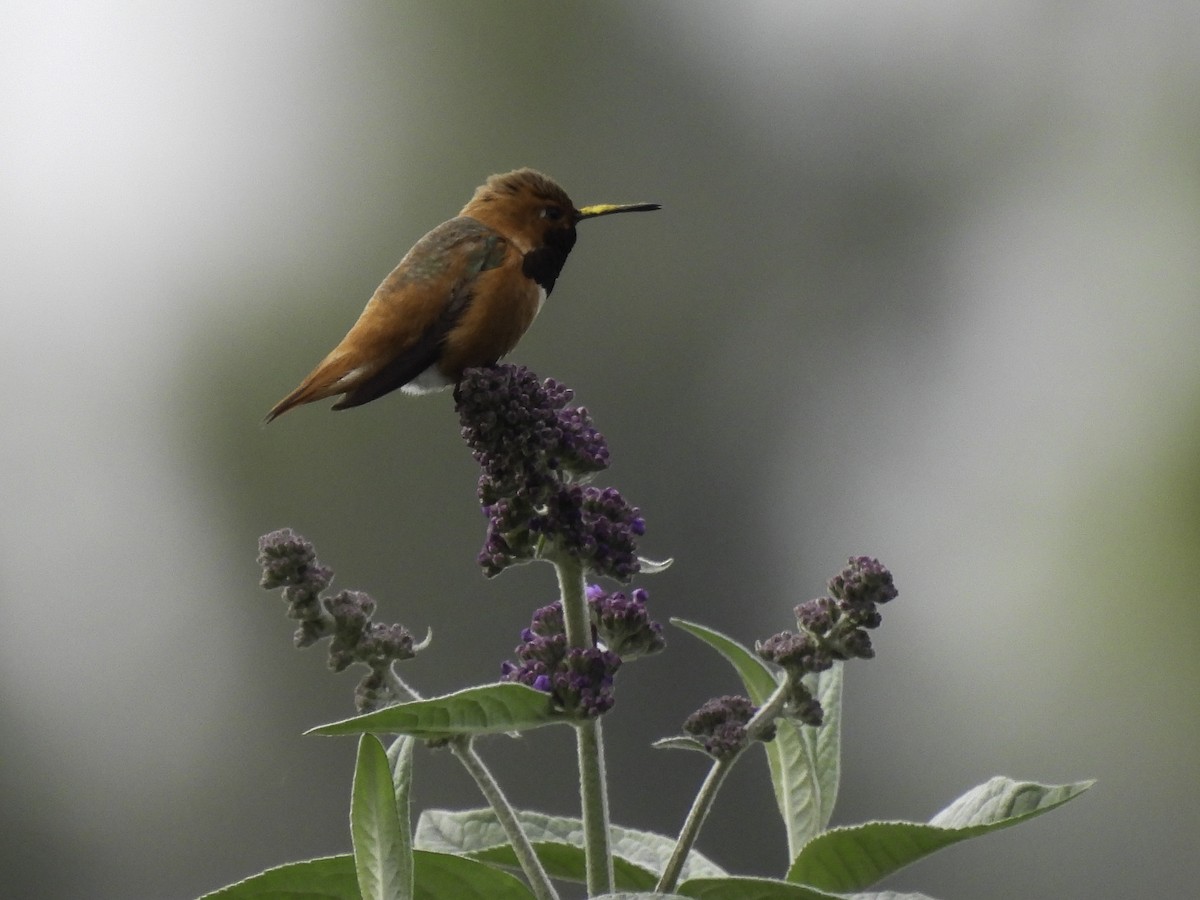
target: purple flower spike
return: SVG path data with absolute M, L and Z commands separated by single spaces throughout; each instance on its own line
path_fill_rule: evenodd
M 557 553 L 576 558 L 592 573 L 627 582 L 638 570 L 637 539 L 645 534 L 645 518 L 613 488 L 601 489 L 583 485 L 583 481 L 609 465 L 609 452 L 603 436 L 593 427 L 586 408 L 569 406 L 573 392 L 551 378 L 542 382 L 525 367 L 501 365 L 466 370 L 455 394 L 463 435 L 481 469 L 477 495 L 488 518 L 487 534 L 478 561 L 490 577 L 513 565 Z

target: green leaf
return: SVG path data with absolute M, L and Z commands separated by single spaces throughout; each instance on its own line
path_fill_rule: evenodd
M 685 882 L 676 889 L 679 894 L 697 900 L 846 900 L 810 887 L 773 879 L 744 877 L 715 879 L 711 878 L 693 879 Z
M 360 900 L 354 858 L 348 854 L 283 865 L 204 896 L 200 900 L 338 900 Z M 418 850 L 413 855 L 415 878 L 414 900 L 530 900 L 534 896 L 524 883 L 508 873 L 465 857 Z
M 517 862 L 501 826 L 489 808 L 466 811 L 427 810 L 420 815 L 414 842 L 422 849 L 465 854 L 479 860 L 514 868 Z M 551 877 L 582 882 L 586 875 L 582 823 L 578 818 L 557 817 L 526 811 L 517 811 L 518 820 L 533 844 L 539 858 Z M 629 891 L 652 890 L 675 846 L 675 839 L 647 832 L 610 826 L 611 846 L 614 857 L 616 888 Z M 694 850 L 684 867 L 684 875 L 721 877 L 725 871 Z
M 1003 827 L 1050 810 L 1072 799 L 1090 788 L 1095 782 L 1091 780 L 1064 785 L 1044 785 L 1032 782 L 1018 782 L 1002 776 L 997 776 L 967 792 L 933 817 L 929 824 L 943 828 L 968 828 L 984 825 L 992 826 L 1003 822 Z
M 282 897 L 292 900 L 360 900 L 354 860 L 349 854 L 287 864 L 270 869 L 239 882 L 203 896 L 200 900 L 278 900 Z
M 778 720 L 776 739 L 764 745 L 778 808 L 784 823 L 788 844 L 789 859 L 795 859 L 801 848 L 825 829 L 832 815 L 840 776 L 840 738 L 842 665 L 838 663 L 818 676 L 807 676 L 805 682 L 824 710 L 823 724 L 818 728 L 802 726 L 787 720 Z M 679 619 L 671 619 L 672 623 L 713 647 L 732 664 L 740 677 L 752 702 L 758 705 L 764 703 L 777 686 L 776 675 L 756 654 L 736 641 L 705 626 Z
M 659 739 L 655 741 L 651 745 L 653 749 L 677 749 L 693 751 L 707 754 L 703 743 L 697 739 L 687 735 L 679 735 Z
M 828 826 L 833 814 L 840 783 L 840 749 L 844 664 L 836 661 L 831 668 L 823 672 L 805 676 L 804 683 L 823 708 L 823 720 L 821 726 L 798 729 L 815 782 L 816 792 L 817 834 L 823 832 Z
M 412 842 L 411 813 L 410 797 L 412 782 L 413 756 L 416 740 L 410 736 L 400 736 L 388 747 L 387 754 L 395 796 L 396 807 L 400 825 L 400 835 L 402 842 L 402 852 L 411 858 Z
M 861 893 L 849 895 L 827 893 L 805 886 L 777 880 L 745 877 L 720 879 L 695 879 L 680 886 L 678 890 L 683 896 L 705 900 L 933 900 L 926 895 L 918 893 L 900 893 L 888 891 L 876 893 Z
M 508 900 L 532 900 L 533 894 L 523 881 L 508 873 L 463 856 L 423 851 L 414 851 L 416 882 L 415 900 Z
M 1076 797 L 1092 785 L 1090 781 L 1058 786 L 1049 786 L 996 777 L 966 793 L 926 824 L 903 822 L 875 822 L 827 831 L 807 844 L 795 860 L 787 876 L 788 881 L 835 891 L 852 891 L 861 889 L 929 854 L 963 840 L 1008 827 L 1054 808 Z
M 497 683 L 467 689 L 439 697 L 398 704 L 370 713 L 311 729 L 308 734 L 331 736 L 368 733 L 405 734 L 426 738 L 502 733 L 521 731 L 556 723 L 569 723 L 569 719 L 555 713 L 548 694 L 518 683 Z
M 413 874 L 410 843 L 402 832 L 390 762 L 381 742 L 373 735 L 364 735 L 360 738 L 351 799 L 351 831 L 359 889 L 364 900 L 413 900 Z

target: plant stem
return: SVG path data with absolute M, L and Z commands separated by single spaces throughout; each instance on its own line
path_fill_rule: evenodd
M 764 730 L 770 726 L 780 714 L 787 701 L 789 691 L 787 679 L 783 678 L 781 682 L 746 724 L 747 744 L 759 738 Z
M 613 889 L 614 873 L 611 849 L 609 844 L 610 828 L 601 722 L 597 719 L 591 719 L 576 726 L 576 730 L 585 849 L 588 896 L 597 896 L 610 893 Z
M 516 812 L 507 799 L 495 778 L 475 750 L 470 737 L 460 737 L 452 740 L 449 745 L 451 751 L 473 777 L 502 826 L 534 894 L 540 900 L 559 900 L 558 895 L 524 830 L 519 823 Z
M 656 893 L 670 893 L 676 886 L 686 859 L 697 839 L 701 828 L 724 781 L 734 764 L 751 744 L 778 716 L 787 699 L 788 687 L 785 679 L 772 693 L 746 725 L 746 744 L 736 754 L 720 760 L 715 760 L 690 809 L 672 854 L 655 888 Z
M 671 893 L 676 886 L 684 864 L 696 840 L 720 788 L 731 769 L 738 756 L 732 756 L 722 760 L 715 760 L 690 809 L 673 852 L 655 888 L 655 893 Z
M 405 682 L 398 674 L 395 670 L 394 663 L 387 667 L 384 673 L 385 680 L 387 681 L 393 692 L 398 698 L 407 695 L 410 700 L 419 700 L 423 699 L 420 693 Z
M 587 888 L 590 897 L 612 892 L 614 873 L 610 842 L 610 828 L 602 734 L 599 719 L 590 719 L 576 725 L 576 731 L 584 838 Z M 590 611 L 587 602 L 583 568 L 579 561 L 565 555 L 554 560 L 559 586 L 568 648 L 590 649 L 593 645 Z
M 568 648 L 590 649 L 593 645 L 590 613 L 586 599 L 586 588 L 583 569 L 580 562 L 563 554 L 565 558 L 553 560 L 558 578 Z

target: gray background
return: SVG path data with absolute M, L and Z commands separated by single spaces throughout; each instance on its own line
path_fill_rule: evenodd
M 343 586 L 374 592 L 385 617 L 436 639 L 405 674 L 430 693 L 493 678 L 533 608 L 554 598 L 551 570 L 529 566 L 487 582 L 472 562 L 484 532 L 449 396 L 387 398 L 346 414 L 308 406 L 263 429 L 259 419 L 344 333 L 377 283 L 423 232 L 456 212 L 488 173 L 531 164 L 560 179 L 577 203 L 659 200 L 663 212 L 589 222 L 549 304 L 512 358 L 572 385 L 612 444 L 611 482 L 646 512 L 645 553 L 678 559 L 671 572 L 646 580 L 656 616 L 697 618 L 747 641 L 778 631 L 851 552 L 876 554 L 895 570 L 902 598 L 886 610 L 875 661 L 848 670 L 844 784 L 836 821 L 927 817 L 993 773 L 1056 782 L 1099 777 L 1090 795 L 1032 824 L 944 852 L 888 882 L 943 898 L 1184 896 L 1198 883 L 1196 538 L 1200 532 L 1200 382 L 1198 278 L 1200 9 L 1193 3 L 934 2 L 191 4 L 5 4 L 0 13 L 0 370 L 5 424 L 0 432 L 0 893 L 16 897 L 187 898 L 287 860 L 344 851 L 353 741 L 301 737 L 304 728 L 348 714 L 353 677 L 325 673 L 321 651 L 293 652 L 281 602 L 256 588 L 255 538 L 284 524 L 308 534 Z M 677 631 L 667 654 L 621 672 L 618 706 L 607 723 L 616 822 L 673 832 L 703 774 L 702 759 L 648 750 L 705 698 L 736 686 L 722 661 Z M 753 759 L 734 775 L 699 846 L 734 871 L 778 875 L 787 865 L 763 765 Z M 518 803 L 566 814 L 575 811 L 570 735 L 553 730 L 482 747 Z M 446 755 L 420 752 L 415 800 L 421 807 L 478 805 L 474 787 Z

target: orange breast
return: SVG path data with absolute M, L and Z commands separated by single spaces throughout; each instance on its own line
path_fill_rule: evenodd
M 522 272 L 522 256 L 511 245 L 502 265 L 479 274 L 471 287 L 472 296 L 460 320 L 446 337 L 438 370 L 456 382 L 465 368 L 493 363 L 511 351 L 535 319 L 544 296 L 542 289 Z

